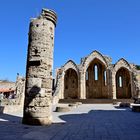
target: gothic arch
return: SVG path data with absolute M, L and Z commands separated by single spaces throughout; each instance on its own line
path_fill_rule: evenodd
M 64 99 L 75 99 L 79 98 L 79 71 L 77 65 L 71 60 L 69 60 L 63 67 L 63 79 L 64 87 L 63 85 L 64 89 L 63 94 Z
M 79 71 L 77 66 L 74 61 L 70 60 L 68 62 L 67 61 L 63 67 L 63 70 L 64 72 L 71 68 L 71 69 L 75 70 L 79 77 Z
M 114 66 L 115 77 L 116 83 L 116 98 L 131 98 L 131 94 L 132 95 L 131 93 L 132 85 L 131 78 L 132 80 L 131 75 L 131 67 L 127 61 L 125 59 L 121 58 Z
M 86 87 L 86 98 L 90 99 L 93 98 L 108 98 L 108 89 L 106 84 L 105 83 L 104 72 L 105 74 L 106 69 L 106 65 L 100 60 L 96 58 L 94 58 L 90 63 L 88 66 L 87 70 L 86 71 L 87 76 L 88 74 L 88 79 L 86 76 L 85 80 L 86 79 L 85 83 Z
M 91 54 L 90 52 L 90 56 L 89 54 L 82 63 L 82 65 L 84 68 L 84 73 L 86 71 L 90 64 L 95 58 L 101 61 L 105 66 L 106 68 L 108 65 L 108 64 L 106 60 L 102 54 L 95 50 L 95 52 L 94 50 Z
M 123 58 L 121 58 L 121 59 L 117 61 L 118 62 L 114 65 L 114 69 L 116 73 L 121 67 L 123 67 L 129 70 L 130 71 L 131 71 L 131 67 L 127 61 Z

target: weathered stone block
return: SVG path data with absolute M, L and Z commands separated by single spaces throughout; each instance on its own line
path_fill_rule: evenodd
M 47 107 L 29 107 L 25 109 L 24 114 L 27 118 L 28 115 L 28 117 L 37 118 L 43 118 L 47 117 L 51 115 L 51 111 L 49 106 Z
M 42 79 L 40 78 L 28 78 L 27 81 L 27 88 L 32 88 L 37 87 L 41 89 Z

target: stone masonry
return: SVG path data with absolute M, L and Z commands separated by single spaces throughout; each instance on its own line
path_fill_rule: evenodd
M 4 81 L 0 81 L 0 88 L 3 89 L 10 89 L 14 91 L 14 95 L 13 98 L 10 98 L 10 96 L 6 97 L 3 97 L 4 93 L 2 93 L 0 94 L 1 96 L 0 95 L 1 105 L 3 106 L 10 105 L 8 106 L 15 105 L 23 105 L 24 96 L 25 84 L 25 78 L 21 76 L 17 75 L 16 82 Z
M 112 64 L 112 58 L 109 57 L 101 54 L 101 53 L 95 50 L 87 56 L 81 59 L 81 63 L 79 65 L 75 64 L 75 62 L 71 60 L 64 64 L 61 68 L 57 69 L 56 80 L 56 89 L 54 92 L 54 98 L 55 100 L 64 99 L 114 99 L 112 100 L 121 99 L 125 99 L 140 98 L 140 66 L 134 64 L 128 63 L 123 57 L 114 64 Z M 95 75 L 96 72 L 96 77 Z
M 54 32 L 56 24 L 57 17 L 54 11 L 46 9 L 42 9 L 42 11 L 41 15 L 37 18 L 32 19 L 30 24 L 29 35 L 28 54 L 27 63 L 26 74 L 26 78 L 24 108 L 23 122 L 24 124 L 37 125 L 46 125 L 51 124 L 52 120 L 52 74 L 53 60 L 54 40 Z

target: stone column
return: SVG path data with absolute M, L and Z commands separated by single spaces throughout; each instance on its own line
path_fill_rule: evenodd
M 109 68 L 107 68 L 107 84 L 108 92 L 107 90 L 108 94 L 108 98 L 111 99 L 113 98 L 112 91 L 112 77 L 111 72 Z
M 130 78 L 131 90 L 131 96 L 134 97 L 134 88 L 133 79 L 133 75 L 131 71 L 130 74 Z
M 114 72 L 112 72 L 112 91 L 113 99 L 116 99 L 116 73 Z
M 79 81 L 80 89 L 80 99 L 86 99 L 86 88 L 85 83 L 86 85 L 85 81 L 86 83 L 85 78 L 85 74 L 82 69 L 80 72 L 80 83 Z
M 53 60 L 54 40 L 54 32 L 57 18 L 55 13 L 51 10 L 46 9 L 42 9 L 42 12 L 38 18 L 35 18 L 31 20 L 29 32 L 28 56 L 27 58 L 26 79 L 25 95 L 24 106 L 23 122 L 24 124 L 37 125 L 46 125 L 51 124 L 52 120 L 52 74 Z

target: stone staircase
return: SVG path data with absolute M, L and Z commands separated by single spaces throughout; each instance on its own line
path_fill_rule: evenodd
M 110 104 L 120 102 L 128 103 L 132 103 L 135 101 L 131 99 L 61 99 L 60 98 L 59 103 L 67 103 L 82 102 L 84 104 Z

